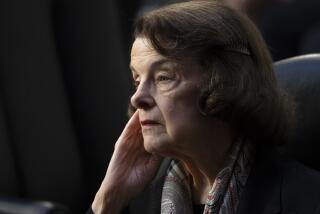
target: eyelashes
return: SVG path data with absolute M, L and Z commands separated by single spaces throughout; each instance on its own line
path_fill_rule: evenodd
M 154 87 L 156 89 L 160 91 L 167 91 L 173 89 L 174 86 L 178 84 L 180 77 L 178 73 L 174 71 L 161 70 L 156 72 L 155 72 L 151 75 L 144 76 L 143 79 L 141 75 L 135 74 L 133 77 L 133 85 L 136 92 L 138 89 L 140 84 L 144 84 L 148 82 L 148 86 L 150 83 L 150 87 Z
M 166 83 L 174 79 L 174 78 L 167 76 L 163 75 L 159 75 L 161 76 L 156 77 L 156 82 L 159 83 Z
M 161 86 L 166 84 L 170 83 L 170 82 L 175 80 L 175 77 L 174 77 L 167 75 L 159 75 L 154 78 L 154 83 L 155 81 L 156 85 L 161 85 Z M 136 90 L 137 90 L 137 89 L 140 84 L 140 80 L 133 80 L 133 84 Z

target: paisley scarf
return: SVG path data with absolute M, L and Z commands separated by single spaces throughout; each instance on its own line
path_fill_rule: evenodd
M 207 200 L 205 205 L 204 214 L 232 214 L 236 213 L 241 194 L 244 188 L 249 175 L 253 159 L 254 148 L 253 145 L 242 137 L 236 140 L 232 145 L 231 150 L 223 168 L 217 175 L 215 179 L 214 184 L 207 197 Z M 180 161 L 176 160 L 172 160 L 169 168 L 168 168 L 162 192 L 161 213 L 164 214 L 193 214 L 192 201 L 192 194 L 190 184 L 191 175 L 186 172 Z

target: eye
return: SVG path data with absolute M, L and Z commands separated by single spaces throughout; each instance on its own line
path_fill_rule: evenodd
M 155 76 L 156 83 L 157 82 L 167 82 L 175 79 L 175 74 L 172 72 L 158 72 Z
M 172 78 L 168 76 L 162 75 L 158 75 L 160 76 L 157 76 L 156 80 L 159 81 L 167 81 L 172 80 Z
M 158 72 L 155 76 L 155 80 L 154 80 L 157 87 L 163 91 L 169 90 L 173 88 L 178 82 L 179 77 L 175 72 L 171 71 L 170 72 L 164 71 L 160 71 L 162 72 Z

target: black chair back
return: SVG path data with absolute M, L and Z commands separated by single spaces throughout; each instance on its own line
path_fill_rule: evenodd
M 320 54 L 309 54 L 282 60 L 274 64 L 275 71 L 281 86 L 291 95 L 296 103 L 296 127 L 295 127 L 291 142 L 280 149 L 282 152 L 292 157 L 308 166 L 318 170 L 320 170 Z

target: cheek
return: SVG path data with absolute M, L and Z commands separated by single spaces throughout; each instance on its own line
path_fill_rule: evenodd
M 166 130 L 168 134 L 173 140 L 177 140 L 184 139 L 191 133 L 200 121 L 200 114 L 197 108 L 196 101 L 191 97 L 184 96 L 179 99 L 177 98 L 173 99 L 169 99 L 165 102 L 161 103 L 163 107 L 159 106 L 161 112 L 165 123 Z
M 195 127 L 200 120 L 201 115 L 197 107 L 197 100 L 199 91 L 195 84 L 188 83 L 184 83 L 174 90 L 167 93 L 161 94 L 161 97 L 157 97 L 156 102 L 160 112 L 164 121 L 165 127 L 168 134 L 173 140 L 176 140 L 187 134 L 189 132 Z

